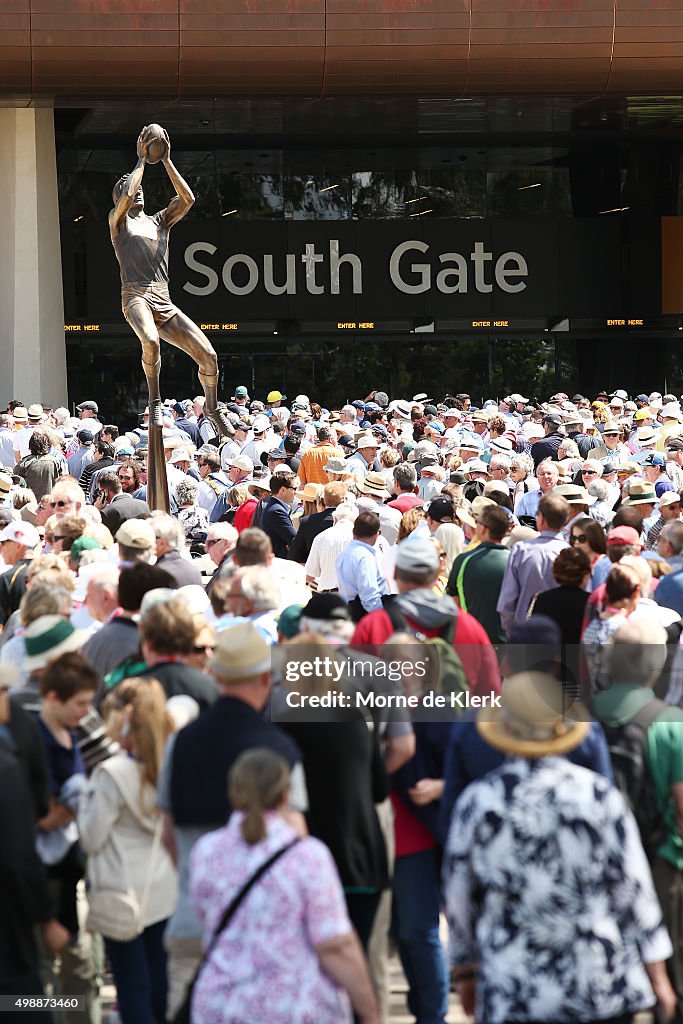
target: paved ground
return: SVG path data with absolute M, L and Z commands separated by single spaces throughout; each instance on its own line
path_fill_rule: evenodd
M 407 1011 L 405 998 L 407 987 L 398 958 L 394 957 L 391 962 L 391 1009 L 390 1024 L 414 1024 L 414 1016 Z M 120 1019 L 114 1008 L 115 990 L 112 985 L 106 985 L 102 990 L 102 1024 L 120 1024 Z M 463 1012 L 457 996 L 451 994 L 449 1001 L 449 1012 L 447 1018 L 448 1024 L 471 1024 L 471 1020 Z M 651 1014 L 637 1015 L 636 1024 L 651 1024 L 653 1019 Z
M 394 957 L 391 961 L 391 973 L 390 977 L 391 993 L 391 1015 L 390 1020 L 391 1024 L 414 1024 L 415 1019 L 406 1007 L 406 995 L 407 987 L 398 958 Z M 465 1024 L 472 1020 L 464 1014 L 457 995 L 451 994 L 449 1001 L 449 1013 L 447 1017 L 448 1024 Z

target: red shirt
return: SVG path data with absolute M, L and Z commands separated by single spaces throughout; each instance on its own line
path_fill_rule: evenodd
M 501 692 L 501 682 L 498 662 L 494 648 L 485 630 L 473 616 L 459 609 L 454 640 L 454 646 L 462 662 L 472 694 L 483 696 Z M 351 642 L 352 647 L 373 647 L 378 649 L 395 632 L 386 610 L 382 609 L 366 614 L 356 626 Z M 439 630 L 435 629 L 429 630 L 405 617 L 411 627 L 424 633 L 426 637 L 439 636 Z
M 424 503 L 423 499 L 419 498 L 417 495 L 408 493 L 403 493 L 395 499 L 387 503 L 389 507 L 397 509 L 403 514 L 407 511 L 415 507 Z
M 397 857 L 405 856 L 432 849 L 437 846 L 437 841 L 425 827 L 411 812 L 395 792 L 391 792 L 390 796 L 394 813 L 395 853 Z
M 253 519 L 254 514 L 258 501 L 256 498 L 250 498 L 238 507 L 235 513 L 234 522 L 235 529 L 240 533 L 245 529 L 250 527 Z

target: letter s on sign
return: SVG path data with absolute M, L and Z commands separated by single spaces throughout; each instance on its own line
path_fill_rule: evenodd
M 211 294 L 216 291 L 218 284 L 218 274 L 210 267 L 197 261 L 194 257 L 196 253 L 203 252 L 213 255 L 217 251 L 217 247 L 211 243 L 198 241 L 188 245 L 185 251 L 185 264 L 191 270 L 207 278 L 207 285 L 199 286 L 186 282 L 182 289 L 193 295 L 202 296 Z
M 429 264 L 423 263 L 413 263 L 410 268 L 413 273 L 420 275 L 420 284 L 409 284 L 402 279 L 400 272 L 400 261 L 403 255 L 410 250 L 416 250 L 424 254 L 428 251 L 429 246 L 417 240 L 411 240 L 399 244 L 391 254 L 389 266 L 391 281 L 398 290 L 406 294 L 419 294 L 428 291 L 431 285 L 431 270 Z

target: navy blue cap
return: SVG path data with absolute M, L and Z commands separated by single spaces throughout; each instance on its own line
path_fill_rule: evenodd
M 291 423 L 289 428 L 291 433 L 303 435 L 306 433 L 306 427 L 303 421 L 296 420 Z

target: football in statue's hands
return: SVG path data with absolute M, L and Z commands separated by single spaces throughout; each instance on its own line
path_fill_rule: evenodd
M 166 154 L 167 147 L 164 135 L 164 131 L 159 124 L 154 123 L 148 126 L 149 138 L 146 145 L 146 162 L 149 164 L 155 164 L 162 160 Z

